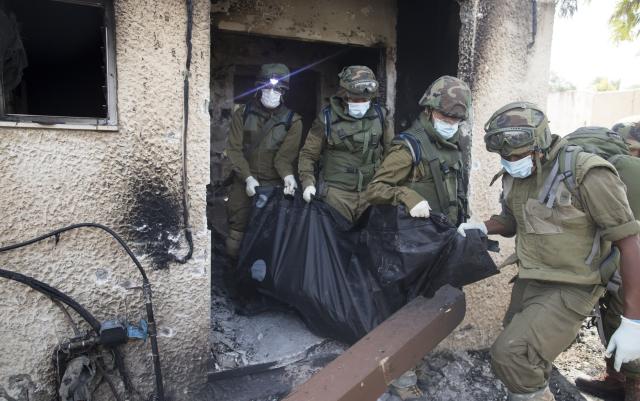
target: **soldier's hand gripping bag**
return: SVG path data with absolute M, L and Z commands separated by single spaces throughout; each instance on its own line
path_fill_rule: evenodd
M 361 338 L 414 297 L 420 295 L 431 295 L 445 283 L 459 287 L 497 273 L 497 268 L 486 252 L 486 237 L 470 234 L 465 242 L 443 216 L 426 219 L 413 219 L 401 208 L 386 206 L 374 206 L 353 226 L 337 212 L 321 201 L 304 202 L 298 194 L 292 198 L 283 196 L 280 190 L 266 190 L 258 193 L 249 225 L 245 235 L 239 261 L 239 268 L 245 275 L 245 280 L 254 283 L 259 291 L 290 305 L 298 311 L 310 329 L 318 335 L 352 343 Z

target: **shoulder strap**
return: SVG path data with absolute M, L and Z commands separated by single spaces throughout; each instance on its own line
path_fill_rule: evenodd
M 247 102 L 243 111 L 243 124 L 245 124 L 248 116 L 251 111 L 250 108 L 250 102 Z
M 434 179 L 434 184 L 436 188 L 436 193 L 442 212 L 446 213 L 450 205 L 450 201 L 449 195 L 445 187 L 445 182 L 443 176 L 443 166 L 440 161 L 440 159 L 433 148 L 433 143 L 429 142 L 425 144 L 426 156 L 430 169 Z M 448 167 L 444 166 L 446 169 L 444 173 L 448 173 Z
M 323 109 L 325 128 L 325 135 L 327 139 L 330 138 L 331 132 L 331 106 L 327 106 Z
M 384 131 L 385 126 L 384 121 L 384 115 L 381 107 L 376 101 L 373 105 L 378 117 L 383 131 Z
M 290 110 L 287 115 L 285 122 L 285 127 L 287 131 L 291 128 L 292 122 L 294 116 L 294 112 Z
M 407 132 L 402 132 L 396 136 L 395 141 L 402 141 L 409 149 L 411 153 L 413 162 L 413 166 L 415 167 L 421 163 L 422 159 L 422 150 L 420 141 L 413 135 Z

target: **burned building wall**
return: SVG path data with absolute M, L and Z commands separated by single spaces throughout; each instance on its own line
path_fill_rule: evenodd
M 483 125 L 497 109 L 512 101 L 525 100 L 533 102 L 545 109 L 548 86 L 551 40 L 555 7 L 552 0 L 520 0 L 516 1 L 500 0 L 460 1 L 462 28 L 460 38 L 459 76 L 471 84 L 473 99 L 473 115 L 471 121 L 471 135 L 465 139 L 465 157 L 470 170 L 470 206 L 474 219 L 482 221 L 500 212 L 499 199 L 501 188 L 500 181 L 489 187 L 490 180 L 500 169 L 499 156 L 486 151 L 483 139 L 484 133 Z M 508 281 L 516 274 L 516 269 L 511 266 L 502 270 L 501 274 L 465 288 L 468 308 L 465 320 L 454 333 L 442 345 L 449 348 L 483 348 L 491 345 L 502 327 L 502 319 L 510 298 L 511 286 Z M 514 252 L 514 240 L 495 236 L 500 242 L 501 252 L 496 259 L 501 262 Z
M 184 264 L 174 262 L 188 253 L 183 220 L 182 174 L 183 78 L 185 73 L 187 14 L 185 0 L 115 0 L 118 126 L 116 131 L 50 129 L 37 124 L 0 126 L 0 176 L 2 212 L 0 222 L 0 246 L 16 243 L 73 223 L 92 222 L 105 224 L 124 236 L 148 273 L 152 286 L 166 391 L 182 400 L 206 381 L 210 300 L 210 240 L 205 218 L 205 187 L 209 179 L 209 130 L 210 0 L 195 0 L 193 19 L 193 62 L 190 75 L 189 126 L 186 141 L 187 195 L 194 246 L 193 257 Z M 79 229 L 19 250 L 0 254 L 0 266 L 41 280 L 72 296 L 100 320 L 122 318 L 135 322 L 145 317 L 140 278 L 134 265 L 114 240 L 97 229 Z M 52 352 L 55 345 L 74 334 L 69 320 L 47 297 L 20 284 L 0 278 L 0 398 L 20 400 L 50 400 L 54 392 Z M 125 364 L 135 388 L 147 395 L 153 388 L 149 341 L 132 343 L 124 347 Z M 98 391 L 98 400 L 114 399 L 105 383 Z M 75 313 L 71 315 L 82 331 L 88 328 Z
M 225 31 L 308 41 L 340 43 L 367 46 L 382 46 L 386 55 L 384 63 L 386 72 L 387 105 L 396 121 L 396 129 L 403 128 L 403 121 L 409 122 L 414 108 L 411 97 L 428 86 L 436 74 L 456 74 L 470 84 L 473 96 L 473 111 L 470 120 L 462 125 L 464 158 L 468 167 L 467 176 L 472 211 L 475 219 L 485 219 L 498 212 L 499 182 L 489 188 L 489 180 L 499 169 L 499 159 L 484 149 L 483 125 L 492 113 L 507 102 L 518 100 L 531 100 L 544 107 L 547 90 L 554 5 L 552 0 L 458 0 L 456 5 L 442 1 L 432 2 L 423 10 L 420 5 L 409 5 L 405 14 L 410 17 L 400 21 L 403 5 L 392 1 L 363 2 L 359 1 L 324 1 L 311 4 L 292 0 L 283 2 L 269 1 L 244 2 L 230 0 L 216 2 L 212 9 L 214 26 Z M 466 320 L 442 346 L 449 348 L 483 348 L 489 346 L 500 331 L 511 288 L 508 282 L 516 272 L 512 267 L 504 270 L 502 274 L 467 288 L 468 306 Z M 497 257 L 499 262 L 514 251 L 513 240 L 500 238 L 502 252 Z M 459 33 L 457 46 L 446 46 L 456 29 Z M 234 89 L 227 86 L 226 95 L 220 91 L 220 101 L 226 101 Z M 409 57 L 409 72 L 404 69 L 400 57 Z M 408 113 L 394 113 L 399 107 L 407 107 Z M 406 45 L 405 56 L 397 54 Z M 399 43 L 409 38 L 411 44 Z M 215 35 L 212 44 L 215 53 Z M 422 60 L 412 61 L 412 56 Z M 420 69 L 423 64 L 430 68 Z

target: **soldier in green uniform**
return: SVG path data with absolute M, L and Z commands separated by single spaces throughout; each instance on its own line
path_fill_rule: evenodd
M 283 185 L 285 194 L 293 194 L 297 186 L 294 176 L 294 162 L 297 156 L 301 138 L 302 124 L 301 117 L 289 109 L 282 103 L 282 99 L 289 87 L 289 70 L 284 64 L 266 64 L 261 67 L 256 84 L 258 88 L 255 97 L 235 111 L 232 119 L 226 152 L 233 167 L 234 177 L 227 203 L 227 211 L 229 226 L 229 233 L 226 244 L 228 256 L 236 260 L 251 210 L 252 200 L 258 186 L 270 186 Z
M 501 154 L 503 170 L 497 177 L 502 176 L 502 212 L 483 223 L 462 223 L 459 228 L 460 235 L 465 235 L 465 230 L 479 229 L 486 233 L 516 237 L 516 252 L 518 259 L 518 276 L 514 284 L 509 308 L 505 317 L 505 327 L 491 348 L 492 365 L 495 372 L 509 390 L 509 400 L 555 400 L 548 383 L 554 359 L 572 343 L 585 319 L 604 292 L 604 287 L 619 265 L 624 289 L 624 312 L 620 326 L 612 336 L 607 349 L 609 357 L 615 352 L 614 368 L 619 371 L 621 364 L 640 358 L 640 238 L 640 224 L 634 217 L 626 197 L 625 188 L 612 165 L 597 155 L 571 150 L 563 139 L 550 133 L 545 115 L 537 106 L 523 101 L 507 105 L 496 112 L 485 125 L 485 141 L 488 151 Z M 627 396 L 629 400 L 639 400 L 631 391 Z
M 636 360 L 623 364 L 619 373 L 614 368 L 612 358 L 606 358 L 606 371 L 602 376 L 594 379 L 580 378 L 576 379 L 576 385 L 583 391 L 601 397 L 614 397 L 622 399 L 626 394 L 628 400 L 640 400 L 640 360 Z M 622 123 L 614 125 L 612 130 L 620 134 L 629 146 L 631 156 L 616 156 L 610 160 L 614 165 L 626 187 L 628 201 L 636 219 L 640 219 L 640 181 L 638 177 L 640 173 L 640 123 Z M 624 309 L 624 295 L 621 285 L 621 276 L 617 271 L 607 286 L 607 292 L 600 302 L 600 307 L 602 323 L 601 329 L 606 343 L 610 342 L 611 337 L 620 325 Z
M 321 112 L 310 130 L 299 156 L 299 175 L 304 189 L 303 194 L 305 201 L 309 202 L 319 189 L 318 196 L 339 212 L 352 223 L 369 207 L 363 193 L 382 159 L 384 151 L 392 139 L 392 132 L 387 121 L 386 110 L 375 102 L 379 85 L 372 70 L 365 66 L 348 66 L 339 74 L 340 88 L 337 94 L 330 99 L 330 103 Z M 319 183 L 315 182 L 315 166 L 320 161 Z
M 460 134 L 459 124 L 468 118 L 471 105 L 471 93 L 466 83 L 456 77 L 444 76 L 434 81 L 427 89 L 418 104 L 424 109 L 409 129 L 395 137 L 389 150 L 366 191 L 366 198 L 372 204 L 403 204 L 412 217 L 427 218 L 432 210 L 443 213 L 456 225 L 464 221 L 466 214 L 466 194 L 462 182 L 463 166 L 458 142 Z M 392 383 L 392 391 L 403 400 L 415 399 L 421 396 L 421 392 L 417 386 L 417 378 L 414 371 L 408 371 Z
M 612 128 L 612 130 L 620 134 L 629 146 L 630 151 L 631 155 L 636 157 L 640 157 L 640 121 L 633 122 L 621 123 L 615 124 Z
M 460 136 L 459 124 L 468 118 L 471 105 L 471 92 L 466 83 L 456 77 L 442 76 L 430 85 L 418 103 L 425 108 L 408 130 L 394 138 L 393 144 L 365 193 L 370 204 L 403 204 L 412 217 L 429 217 L 431 210 L 445 214 L 453 225 L 457 225 L 465 221 L 467 212 L 467 197 L 463 182 L 463 165 L 458 141 Z

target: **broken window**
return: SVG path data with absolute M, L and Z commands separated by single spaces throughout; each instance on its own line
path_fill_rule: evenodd
M 116 104 L 115 59 L 113 5 L 112 0 L 0 0 L 0 121 L 41 123 L 46 124 L 117 125 Z

